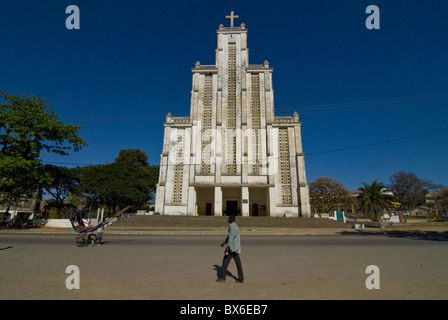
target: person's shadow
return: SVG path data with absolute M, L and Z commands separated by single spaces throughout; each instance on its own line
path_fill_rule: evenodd
M 222 266 L 216 265 L 215 263 L 213 271 L 214 270 L 216 270 L 216 274 L 217 278 L 222 278 Z M 229 276 L 235 279 L 236 280 L 238 280 L 238 278 L 233 275 L 228 269 L 227 272 L 227 276 Z

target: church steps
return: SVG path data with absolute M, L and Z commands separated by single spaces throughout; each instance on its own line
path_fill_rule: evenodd
M 156 216 L 133 216 L 117 221 L 107 228 L 111 230 L 147 231 L 155 231 L 159 230 L 170 231 L 185 231 L 226 232 L 228 224 L 227 217 L 203 216 Z M 245 230 L 258 229 L 258 230 L 278 228 L 288 229 L 309 228 L 349 228 L 347 224 L 327 219 L 301 218 L 263 217 L 242 217 L 238 216 L 236 222 L 240 228 Z

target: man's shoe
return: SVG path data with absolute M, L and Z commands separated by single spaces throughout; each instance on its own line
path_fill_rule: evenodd
M 217 281 L 215 282 L 225 282 L 226 280 L 221 278 L 219 278 L 215 280 Z
M 240 280 L 238 279 L 236 280 L 235 281 L 235 282 L 240 283 L 244 283 L 244 280 Z

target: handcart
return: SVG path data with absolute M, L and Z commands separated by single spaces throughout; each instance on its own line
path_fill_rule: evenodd
M 75 241 L 78 247 L 82 247 L 90 244 L 94 245 L 96 244 L 100 244 L 103 234 L 104 229 L 113 219 L 126 211 L 131 206 L 129 206 L 116 213 L 112 216 L 100 222 L 94 226 L 91 225 L 91 215 L 89 215 L 89 219 L 85 221 L 82 218 L 82 212 L 78 215 L 70 219 L 71 224 L 74 230 L 78 234 L 75 239 Z

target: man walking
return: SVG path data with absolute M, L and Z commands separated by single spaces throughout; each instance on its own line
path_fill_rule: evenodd
M 216 279 L 219 282 L 223 282 L 226 280 L 227 268 L 232 258 L 234 259 L 237 267 L 238 275 L 238 279 L 235 281 L 242 283 L 244 282 L 244 278 L 242 266 L 239 253 L 241 253 L 240 236 L 239 229 L 235 222 L 235 216 L 231 215 L 228 219 L 229 225 L 228 235 L 224 242 L 220 245 L 222 247 L 227 244 L 225 255 L 223 259 L 222 268 L 222 273 L 221 278 Z

